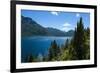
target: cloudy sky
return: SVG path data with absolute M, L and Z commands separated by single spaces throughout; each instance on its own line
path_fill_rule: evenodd
M 89 13 L 85 13 L 73 12 L 59 12 L 55 11 L 57 12 L 53 11 L 43 11 L 29 10 L 21 10 L 21 15 L 25 16 L 26 17 L 30 17 L 31 18 L 39 24 L 43 26 L 44 27 L 50 27 L 58 29 L 63 31 L 67 31 L 66 32 L 70 30 L 74 30 L 77 24 L 77 22 L 80 18 L 81 16 L 83 19 L 83 21 L 85 28 L 90 27 L 90 14 Z

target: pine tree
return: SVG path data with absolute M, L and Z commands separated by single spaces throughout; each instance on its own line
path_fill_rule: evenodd
M 60 51 L 60 49 L 55 40 L 52 42 L 51 41 L 51 45 L 49 49 L 49 57 L 48 55 L 49 59 L 50 60 L 57 60 L 57 56 L 59 55 Z
M 85 38 L 84 27 L 82 19 L 82 16 L 79 21 L 78 23 L 77 21 L 77 28 L 75 28 L 74 39 L 74 43 L 73 41 L 74 48 L 76 52 L 77 59 L 81 59 L 79 60 L 83 59 L 84 55 L 85 55 L 84 50 L 84 44 L 86 39 Z
M 67 39 L 64 46 L 64 49 L 68 48 L 69 42 L 69 40 Z

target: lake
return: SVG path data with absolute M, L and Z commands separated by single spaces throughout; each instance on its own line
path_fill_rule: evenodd
M 48 54 L 48 49 L 50 46 L 51 42 L 55 40 L 56 41 L 58 45 L 60 45 L 64 44 L 67 39 L 71 39 L 71 37 L 60 37 L 46 36 L 35 36 L 31 37 L 22 37 L 21 40 L 21 62 L 24 62 L 26 57 L 32 54 L 32 55 L 37 56 L 41 54 L 43 56 L 47 56 Z

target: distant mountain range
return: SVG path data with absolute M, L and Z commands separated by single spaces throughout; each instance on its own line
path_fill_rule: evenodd
M 35 21 L 28 17 L 21 16 L 21 32 L 22 36 L 73 36 L 74 32 L 74 30 L 70 30 L 67 32 L 62 31 L 58 29 L 49 27 L 47 28 L 44 27 L 39 24 Z

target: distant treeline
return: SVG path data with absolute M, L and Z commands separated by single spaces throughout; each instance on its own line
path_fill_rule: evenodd
M 27 57 L 25 62 L 38 62 L 53 61 L 60 61 L 75 60 L 83 60 L 90 59 L 90 28 L 84 28 L 84 23 L 83 25 L 82 16 L 79 21 L 77 23 L 77 27 L 75 29 L 74 35 L 72 39 L 70 40 L 67 39 L 65 43 L 61 45 L 58 45 L 56 41 L 55 40 L 51 42 L 51 44 L 49 48 L 49 52 L 48 56 L 45 57 L 40 54 L 40 55 L 36 57 L 31 54 Z

